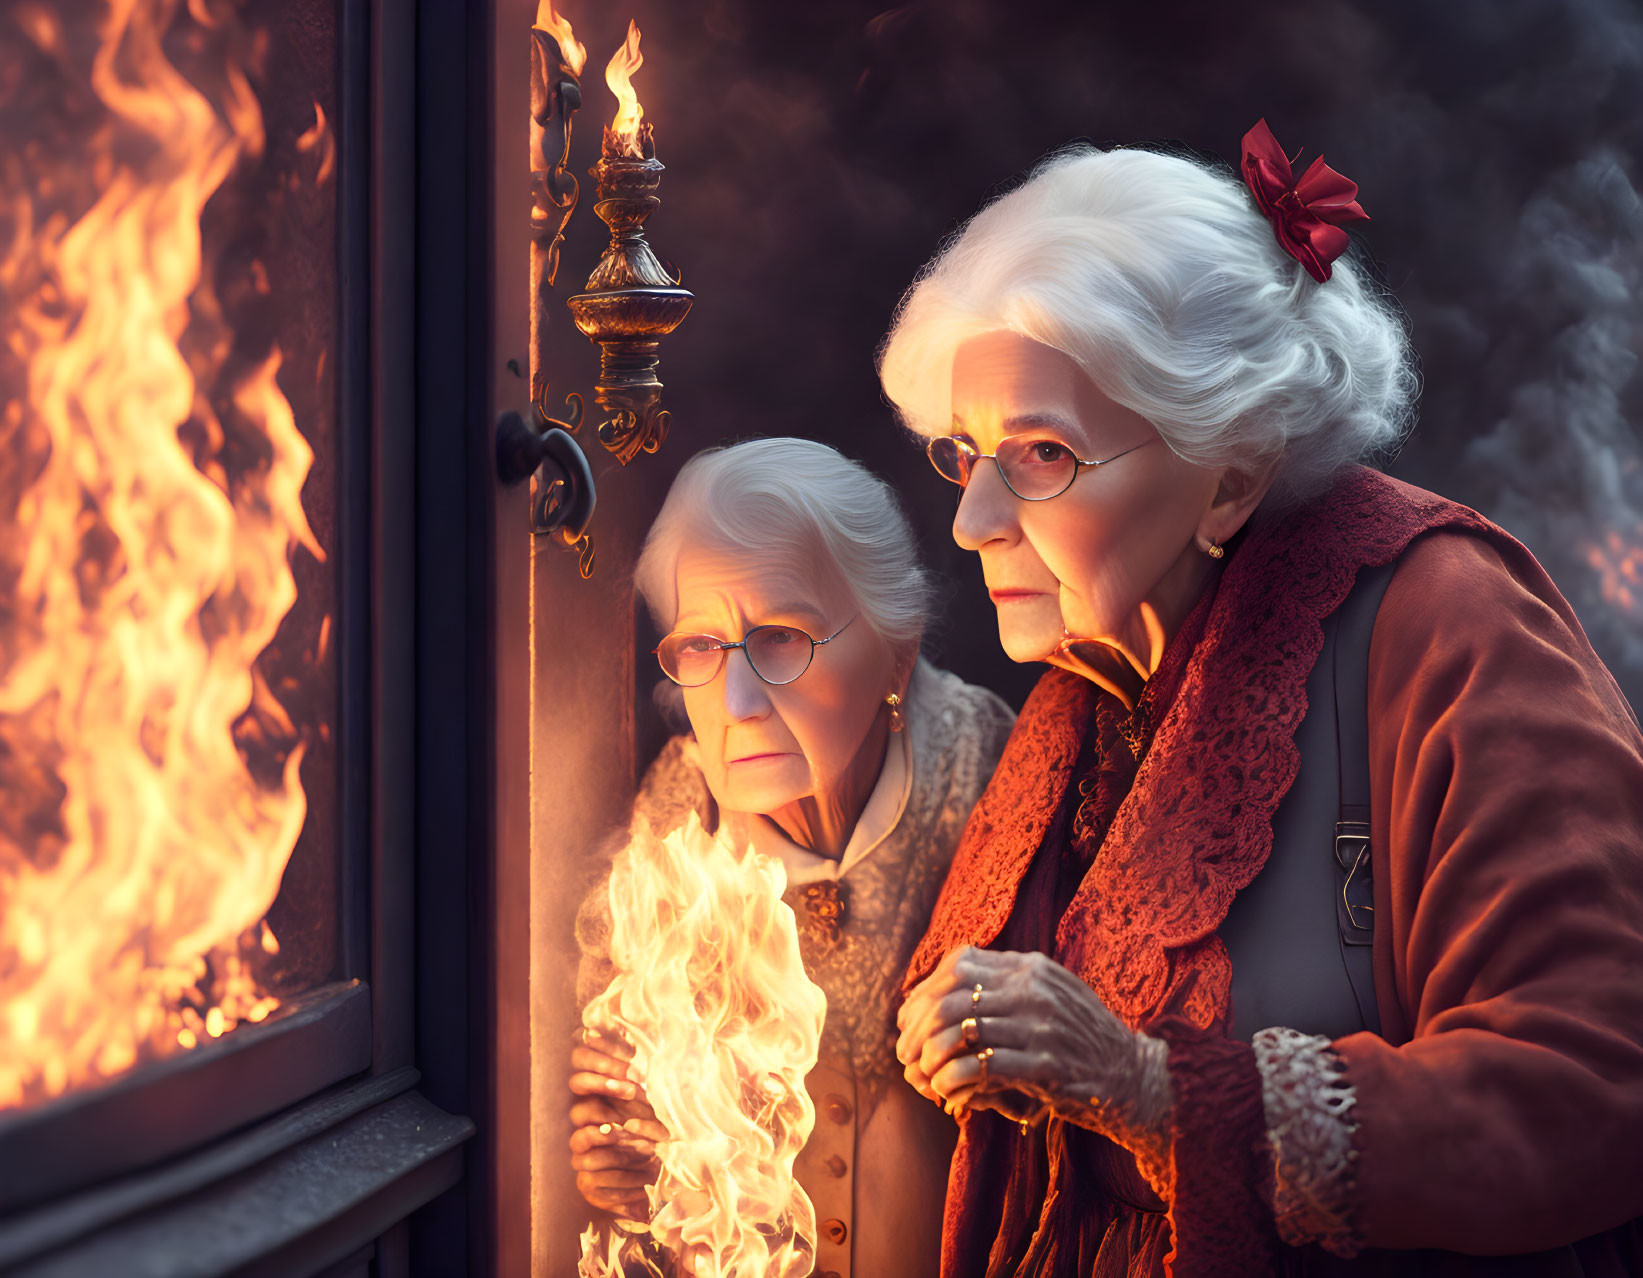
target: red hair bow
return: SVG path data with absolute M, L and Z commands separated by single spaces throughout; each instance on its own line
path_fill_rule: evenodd
M 1370 220 L 1356 201 L 1357 185 L 1325 164 L 1321 156 L 1312 162 L 1298 182 L 1294 180 L 1291 165 L 1263 118 L 1242 139 L 1241 173 L 1263 213 L 1272 221 L 1280 246 L 1301 262 L 1313 279 L 1323 283 L 1332 276 L 1331 263 L 1345 251 L 1350 240 L 1339 224 Z

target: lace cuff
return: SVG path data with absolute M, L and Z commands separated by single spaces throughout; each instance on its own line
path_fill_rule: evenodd
M 1134 1156 L 1138 1171 L 1156 1195 L 1166 1204 L 1172 1200 L 1174 1187 L 1170 1118 L 1172 1102 L 1169 1069 L 1169 1045 L 1162 1039 L 1140 1035 L 1137 1067 L 1116 1094 L 1090 1099 L 1084 1115 L 1073 1119 L 1109 1138 Z
M 1163 1202 L 1171 1203 L 1174 1193 L 1174 1172 L 1171 1147 L 1170 1122 L 1172 1103 L 1168 1058 L 1169 1046 L 1164 1040 L 1143 1036 L 1140 1068 L 1137 1080 L 1137 1096 L 1131 1110 L 1136 1120 L 1129 1125 L 1127 1145 L 1135 1157 L 1139 1172 Z
M 1160 1200 L 1167 1205 L 1173 1200 L 1175 1185 L 1174 1171 L 1168 1134 L 1149 1131 L 1136 1140 L 1130 1147 L 1140 1174 Z
M 1357 1126 L 1349 1113 L 1357 1102 L 1354 1088 L 1345 1079 L 1344 1066 L 1328 1039 L 1281 1028 L 1262 1029 L 1254 1036 L 1253 1046 L 1261 1083 L 1267 1138 L 1275 1163 L 1274 1215 L 1280 1238 L 1293 1247 L 1316 1242 L 1335 1255 L 1351 1259 L 1363 1246 L 1354 1226 L 1357 1153 L 1352 1142 Z

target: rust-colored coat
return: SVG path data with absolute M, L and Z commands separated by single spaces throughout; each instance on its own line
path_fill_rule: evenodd
M 1438 532 L 1414 544 L 1400 562 L 1378 615 L 1370 652 L 1371 770 L 1377 922 L 1375 977 L 1384 1038 L 1359 1033 L 1336 1043 L 1358 1094 L 1360 1227 L 1368 1244 L 1391 1248 L 1432 1247 L 1488 1254 L 1536 1251 L 1592 1234 L 1643 1213 L 1643 744 L 1631 711 L 1561 595 L 1527 550 L 1467 535 Z

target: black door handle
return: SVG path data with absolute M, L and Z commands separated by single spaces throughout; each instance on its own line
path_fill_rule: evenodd
M 591 468 L 576 439 L 556 426 L 541 432 L 532 429 L 518 412 L 508 411 L 498 421 L 496 431 L 496 462 L 498 477 L 509 486 L 524 482 L 542 470 L 542 477 L 532 509 L 532 526 L 534 533 L 553 533 L 567 545 L 574 545 L 584 536 L 596 505 L 596 492 Z

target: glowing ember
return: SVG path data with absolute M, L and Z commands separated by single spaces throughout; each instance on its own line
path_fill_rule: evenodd
M 534 25 L 553 36 L 573 74 L 580 75 L 586 60 L 586 48 L 575 39 L 570 22 L 555 12 L 553 0 L 539 0 L 537 16 Z
M 112 0 L 87 84 L 111 123 L 90 137 L 95 201 L 76 219 L 35 208 L 59 184 L 50 175 L 0 188 L 0 221 L 26 242 L 0 260 L 0 340 L 22 375 L 5 389 L 0 491 L 9 508 L 0 522 L 0 763 L 14 783 L 0 787 L 0 1107 L 34 1102 L 266 1016 L 279 1002 L 258 989 L 248 959 L 279 948 L 264 919 L 306 815 L 296 745 L 260 784 L 237 749 L 235 733 L 288 722 L 254 666 L 297 597 L 288 556 L 299 542 L 321 557 L 299 500 L 312 455 L 276 382 L 278 352 L 240 381 L 232 397 L 237 426 L 254 427 L 263 460 L 228 470 L 218 456 L 224 436 L 179 348 L 201 272 L 201 210 L 241 157 L 262 148 L 262 115 L 240 68 L 228 65 L 222 115 L 166 58 L 162 41 L 176 6 L 163 0 Z M 192 416 L 206 438 L 185 449 L 178 428 Z M 216 304 L 202 287 L 193 309 L 204 314 Z M 310 146 L 329 136 L 318 113 Z
M 802 1084 L 817 1058 L 826 998 L 803 972 L 792 911 L 781 900 L 786 875 L 778 862 L 749 850 L 741 853 L 706 833 L 693 815 L 686 827 L 658 839 L 642 825 L 615 864 L 610 881 L 612 985 L 583 1012 L 586 1025 L 628 1038 L 650 1102 L 672 1138 L 659 1146 L 660 1178 L 651 1191 L 650 1251 L 658 1242 L 679 1261 L 679 1272 L 707 1278 L 800 1278 L 810 1272 L 815 1256 L 815 1220 L 810 1200 L 792 1176 L 792 1163 L 814 1127 L 814 1108 Z M 616 1232 L 603 1239 L 592 1229 L 582 1238 L 581 1278 L 615 1278 L 627 1269 L 657 1272 L 637 1239 Z
M 618 109 L 612 124 L 605 132 L 602 153 L 610 157 L 643 158 L 644 150 L 643 143 L 648 135 L 650 126 L 643 124 L 643 112 L 630 78 L 643 64 L 643 56 L 640 50 L 640 31 L 631 19 L 626 40 L 606 66 L 606 82 L 618 101 Z
M 1630 543 L 1617 532 L 1611 530 L 1601 544 L 1587 546 L 1587 561 L 1598 575 L 1604 601 L 1615 608 L 1631 615 L 1643 615 L 1643 526 L 1638 526 Z

